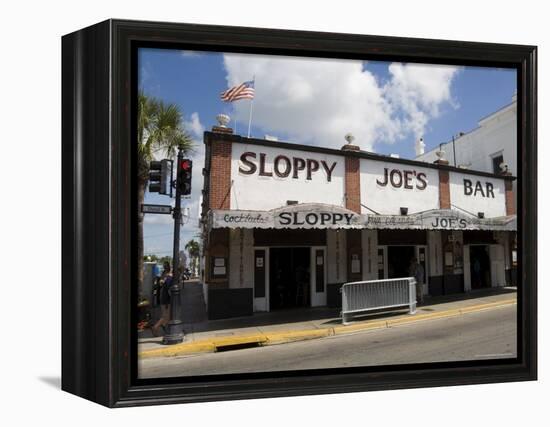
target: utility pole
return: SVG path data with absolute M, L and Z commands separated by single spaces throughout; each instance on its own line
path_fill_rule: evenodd
M 456 155 L 455 141 L 455 137 L 453 134 L 452 138 L 453 156 L 454 164 L 455 168 L 457 166 Z
M 163 338 L 162 344 L 169 345 L 181 343 L 184 339 L 183 323 L 181 317 L 181 293 L 182 285 L 181 283 L 182 277 L 179 273 L 179 258 L 180 236 L 180 230 L 182 217 L 181 214 L 181 203 L 182 191 L 180 183 L 181 179 L 180 169 L 181 165 L 184 160 L 184 153 L 183 148 L 179 145 L 178 151 L 176 172 L 177 170 L 176 179 L 175 206 L 173 210 L 174 226 L 173 253 L 173 279 L 170 288 L 170 319 L 167 325 L 167 331 Z

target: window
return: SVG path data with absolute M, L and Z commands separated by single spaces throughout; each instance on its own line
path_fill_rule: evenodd
M 496 174 L 502 173 L 501 172 L 501 170 L 500 165 L 504 162 L 503 155 L 501 154 L 499 154 L 492 157 L 493 172 Z

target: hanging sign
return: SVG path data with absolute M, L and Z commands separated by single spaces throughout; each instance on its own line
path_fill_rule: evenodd
M 331 228 L 335 229 L 344 228 L 362 228 L 363 216 L 352 211 L 336 206 L 320 204 L 302 204 L 300 205 L 294 205 L 270 211 L 249 211 L 227 210 L 218 210 L 212 211 L 212 227 L 217 228 L 277 228 L 282 229 L 286 228 L 295 229 Z
M 217 228 L 306 229 L 418 229 L 441 230 L 496 230 L 511 231 L 516 230 L 516 216 L 492 218 L 478 218 L 452 209 L 431 210 L 410 215 L 381 215 L 359 214 L 341 207 L 321 204 L 299 204 L 273 210 L 267 211 L 212 210 L 210 214 L 210 227 Z

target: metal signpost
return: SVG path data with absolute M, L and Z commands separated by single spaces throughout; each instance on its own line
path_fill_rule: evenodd
M 184 158 L 184 151 L 182 147 L 178 147 L 176 181 L 172 180 L 173 163 L 171 160 L 153 161 L 150 166 L 150 184 L 149 191 L 172 196 L 172 189 L 175 188 L 175 208 L 168 205 L 142 204 L 141 209 L 142 213 L 167 214 L 172 214 L 174 219 L 173 259 L 172 266 L 173 277 L 170 289 L 170 318 L 162 343 L 166 345 L 181 343 L 184 339 L 183 323 L 181 317 L 181 302 L 182 276 L 179 271 L 180 228 L 182 223 L 182 216 L 181 201 L 182 197 L 191 194 L 192 161 Z
M 180 148 L 178 152 L 177 163 L 176 189 L 175 200 L 175 206 L 173 210 L 174 226 L 173 255 L 173 278 L 170 290 L 170 319 L 167 325 L 167 330 L 162 342 L 166 345 L 175 344 L 182 342 L 184 338 L 183 325 L 181 318 L 181 284 L 180 286 L 181 276 L 179 273 L 179 254 L 180 238 L 181 216 L 181 187 L 180 182 L 181 178 L 180 171 L 181 163 L 183 160 L 183 150 Z

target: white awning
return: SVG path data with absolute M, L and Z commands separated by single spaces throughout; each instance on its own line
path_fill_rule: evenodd
M 478 218 L 453 209 L 444 209 L 432 210 L 406 215 L 390 215 L 360 214 L 338 206 L 319 204 L 296 204 L 268 211 L 234 210 L 210 210 L 209 228 L 286 229 L 415 229 L 438 230 L 482 230 L 515 231 L 517 226 L 516 215 L 494 218 Z

